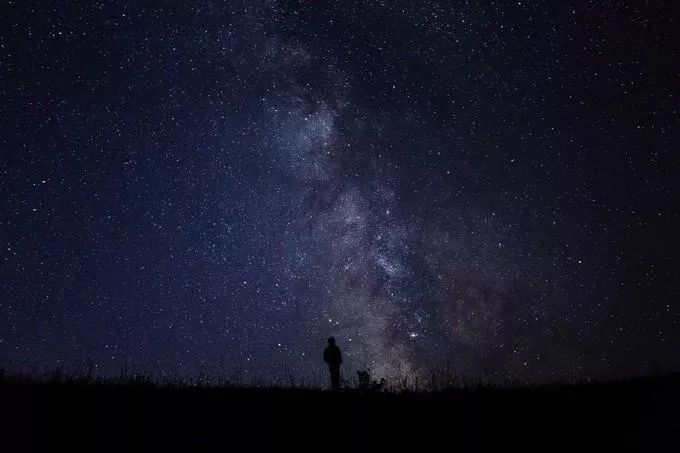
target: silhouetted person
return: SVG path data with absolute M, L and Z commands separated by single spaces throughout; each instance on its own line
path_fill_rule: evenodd
M 340 387 L 340 365 L 342 362 L 342 356 L 339 348 L 336 346 L 334 337 L 328 337 L 328 345 L 324 351 L 324 361 L 328 364 L 331 378 L 331 389 L 334 391 L 338 391 Z

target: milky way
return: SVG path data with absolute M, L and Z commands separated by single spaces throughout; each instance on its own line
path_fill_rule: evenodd
M 377 376 L 425 378 L 437 369 L 498 382 L 511 377 L 532 381 L 618 377 L 679 368 L 680 325 L 678 278 L 680 184 L 678 159 L 679 39 L 670 7 L 648 6 L 644 11 L 614 2 L 548 4 L 463 2 L 299 2 L 270 0 L 239 2 L 196 1 L 185 7 L 142 1 L 76 5 L 8 3 L 0 21 L 1 170 L 0 367 L 36 374 L 59 368 L 74 372 L 94 366 L 101 375 L 117 374 L 124 366 L 158 377 L 207 374 L 281 383 L 323 375 L 321 353 L 327 336 L 334 335 L 345 356 L 344 376 L 369 367 Z

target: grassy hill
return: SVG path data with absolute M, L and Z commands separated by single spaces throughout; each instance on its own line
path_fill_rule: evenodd
M 176 447 L 207 448 L 225 451 L 251 451 L 255 446 L 292 447 L 312 446 L 316 449 L 345 448 L 361 451 L 371 448 L 401 447 L 417 451 L 477 451 L 488 448 L 553 451 L 680 451 L 680 375 L 670 375 L 603 383 L 525 387 L 475 387 L 448 389 L 435 392 L 392 392 L 348 390 L 338 394 L 306 389 L 164 386 L 142 381 L 101 381 L 65 380 L 42 382 L 23 379 L 3 379 L 0 383 L 3 436 L 7 443 L 19 446 L 21 450 L 40 445 L 84 447 L 93 450 Z

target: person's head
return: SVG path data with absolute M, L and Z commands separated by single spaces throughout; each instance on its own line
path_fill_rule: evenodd
M 328 338 L 328 344 L 332 346 L 336 345 L 335 344 L 335 338 L 331 336 L 331 337 Z

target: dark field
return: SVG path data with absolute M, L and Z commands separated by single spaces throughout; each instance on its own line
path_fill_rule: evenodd
M 0 384 L 3 436 L 14 452 L 37 446 L 83 447 L 96 451 L 114 448 L 126 451 L 138 448 L 179 447 L 208 447 L 225 451 L 249 451 L 256 446 L 289 447 L 312 446 L 319 450 L 338 447 L 361 451 L 372 448 L 402 447 L 421 452 L 430 447 L 446 451 L 472 451 L 493 447 L 522 451 L 528 448 L 546 451 L 680 451 L 680 374 L 606 383 L 514 388 L 478 387 L 430 392 L 391 393 L 349 390 L 336 394 L 314 390 L 263 388 L 214 388 L 152 385 L 148 383 L 89 383 L 78 381 L 44 382 L 6 379 Z

